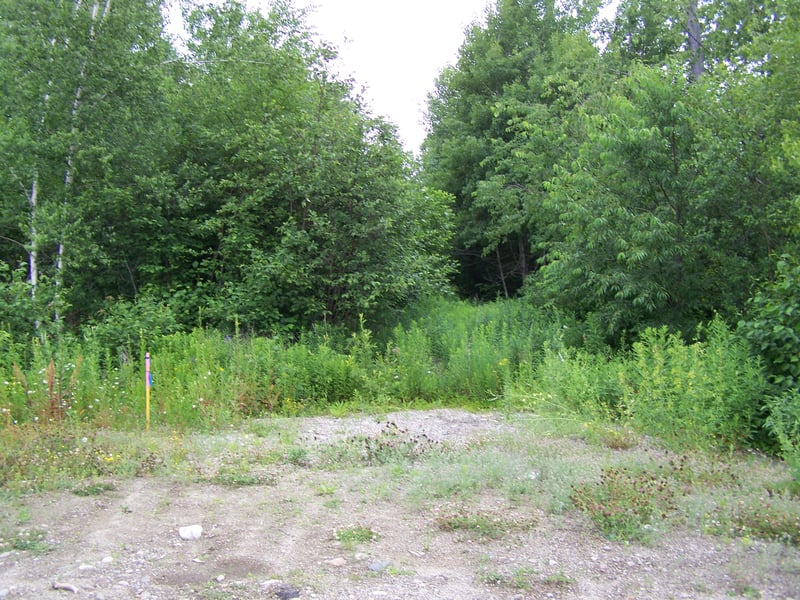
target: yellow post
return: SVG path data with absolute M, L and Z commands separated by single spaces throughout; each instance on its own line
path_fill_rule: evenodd
M 145 355 L 145 401 L 146 423 L 146 430 L 149 431 L 150 423 L 150 413 L 151 373 L 150 354 L 148 351 Z

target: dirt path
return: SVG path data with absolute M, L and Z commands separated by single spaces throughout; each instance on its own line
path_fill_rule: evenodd
M 116 488 L 97 496 L 81 497 L 67 491 L 20 498 L 1 506 L 4 511 L 17 511 L 25 529 L 44 532 L 49 551 L 13 550 L 0 554 L 0 598 L 92 598 L 98 600 L 200 598 L 436 599 L 631 598 L 800 598 L 800 554 L 797 549 L 779 544 L 705 536 L 679 524 L 659 533 L 649 545 L 609 542 L 577 510 L 551 510 L 541 496 L 509 493 L 521 485 L 541 485 L 536 479 L 555 478 L 553 456 L 578 465 L 599 453 L 604 461 L 610 451 L 589 447 L 581 441 L 543 438 L 540 446 L 531 447 L 524 419 L 506 419 L 499 415 L 440 410 L 348 419 L 316 418 L 265 422 L 257 435 L 241 433 L 193 439 L 191 462 L 197 475 L 149 476 L 115 483 Z M 503 524 L 497 536 L 440 527 L 443 516 L 478 515 Z M 465 469 L 489 469 L 499 461 L 494 447 L 513 448 L 518 435 L 520 452 L 514 460 L 504 464 L 495 484 L 481 488 Z M 438 458 L 420 457 L 417 461 L 379 460 L 381 452 L 396 452 L 398 440 L 414 442 L 400 450 L 448 447 Z M 227 456 L 229 473 L 256 477 L 245 481 L 208 478 Z M 178 528 L 198 524 L 204 529 L 198 540 L 181 539 Z M 387 448 L 364 446 L 363 439 L 382 439 Z M 375 453 L 376 460 L 353 461 L 354 453 Z M 479 462 L 458 461 L 469 453 Z M 385 435 L 387 421 L 397 434 Z M 450 479 L 464 488 L 443 485 Z

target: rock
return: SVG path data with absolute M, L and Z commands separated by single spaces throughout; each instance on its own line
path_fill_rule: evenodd
M 112 563 L 114 559 L 113 558 L 112 556 L 106 556 L 100 561 L 104 564 L 107 564 Z
M 2 588 L 4 589 L 0 589 L 0 598 L 6 598 L 10 593 L 10 589 L 6 588 Z
M 260 587 L 263 593 L 270 597 L 274 597 L 280 600 L 288 600 L 300 597 L 300 591 L 281 581 L 272 579 L 260 583 Z
M 288 600 L 300 597 L 300 591 L 286 584 L 282 584 L 280 588 L 273 594 L 280 600 Z
M 188 540 L 196 540 L 200 538 L 202 534 L 203 530 L 202 525 L 189 525 L 191 526 L 179 527 L 179 535 L 181 539 Z
M 369 566 L 369 570 L 373 572 L 380 572 L 384 570 L 389 567 L 391 563 L 388 561 L 376 561 Z
M 346 559 L 345 559 L 341 557 L 336 557 L 338 558 L 331 559 L 324 561 L 324 565 L 325 564 L 336 567 L 342 567 L 346 565 L 347 563 Z

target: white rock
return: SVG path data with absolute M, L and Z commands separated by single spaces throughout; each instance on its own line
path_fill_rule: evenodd
M 203 530 L 202 525 L 190 525 L 190 526 L 179 527 L 179 535 L 181 539 L 188 540 L 196 540 L 200 538 L 202 534 Z
M 114 559 L 113 558 L 112 556 L 107 556 L 103 558 L 101 562 L 105 564 L 107 564 L 112 563 Z

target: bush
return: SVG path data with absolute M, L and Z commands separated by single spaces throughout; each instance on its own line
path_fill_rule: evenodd
M 776 264 L 776 277 L 774 281 L 764 285 L 748 302 L 747 319 L 739 322 L 739 330 L 750 343 L 753 350 L 762 358 L 771 383 L 782 390 L 797 389 L 800 382 L 800 264 L 790 256 L 784 254 Z
M 753 352 L 762 359 L 766 374 L 772 387 L 772 391 L 766 404 L 765 426 L 777 442 L 779 451 L 793 470 L 795 478 L 800 480 L 800 264 L 792 257 L 784 254 L 777 262 L 775 280 L 762 286 L 748 303 L 747 318 L 739 322 L 739 331 L 749 342 Z
M 549 408 L 554 408 L 561 412 L 605 420 L 616 417 L 620 409 L 620 400 L 623 393 L 620 375 L 623 365 L 619 360 L 568 348 L 557 350 L 548 348 L 541 363 L 536 370 L 536 381 L 542 397 L 550 404 Z
M 169 306 L 145 294 L 138 298 L 133 302 L 121 299 L 107 298 L 102 309 L 84 330 L 84 335 L 89 342 L 96 345 L 100 350 L 109 351 L 113 354 L 118 354 L 123 361 L 136 359 L 141 343 L 149 346 L 160 337 L 177 332 L 180 328 Z
M 740 447 L 749 441 L 757 424 L 756 420 L 765 388 L 765 382 L 758 362 L 751 357 L 746 344 L 733 334 L 721 320 L 716 319 L 700 334 L 706 334 L 706 341 L 687 344 L 678 333 L 668 333 L 666 328 L 646 330 L 633 347 L 633 355 L 625 370 L 624 415 L 637 427 L 679 446 L 729 448 Z

